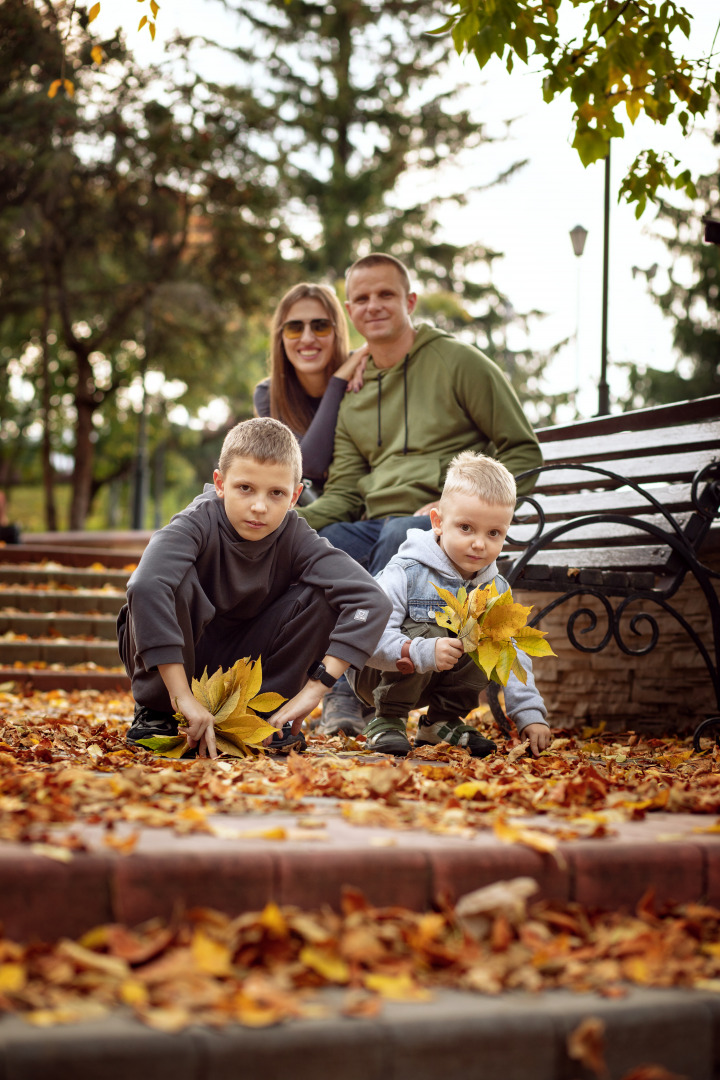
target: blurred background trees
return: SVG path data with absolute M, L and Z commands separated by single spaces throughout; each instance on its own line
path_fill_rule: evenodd
M 426 33 L 446 18 L 437 0 L 291 0 L 248 0 L 234 10 L 226 42 L 179 37 L 162 68 L 143 68 L 129 55 L 120 33 L 105 41 L 95 37 L 85 8 L 57 0 L 5 0 L 0 10 L 0 239 L 5 257 L 0 273 L 0 484 L 30 482 L 41 487 L 47 528 L 161 523 L 208 479 L 226 426 L 251 414 L 251 388 L 264 372 L 269 316 L 282 291 L 299 279 L 329 280 L 342 295 L 342 274 L 353 259 L 374 248 L 390 251 L 408 264 L 422 289 L 418 315 L 476 344 L 501 365 L 536 424 L 551 424 L 570 394 L 549 392 L 545 371 L 558 347 L 544 354 L 523 344 L 541 312 L 520 312 L 493 284 L 493 265 L 502 254 L 485 247 L 474 220 L 465 246 L 446 243 L 441 226 L 443 201 L 463 205 L 469 190 L 450 190 L 439 180 L 444 166 L 465 154 L 480 154 L 489 141 L 477 92 L 471 113 L 461 89 L 443 79 L 449 41 Z M 677 277 L 659 300 L 677 325 L 676 341 L 687 359 L 676 375 L 632 371 L 629 404 L 716 389 L 717 251 L 681 224 L 688 211 L 664 207 L 670 245 L 694 267 L 695 279 Z M 697 189 L 709 208 L 717 205 L 717 176 L 701 179 Z M 75 93 L 47 91 L 60 75 L 71 80 Z M 483 185 L 501 182 L 524 164 L 518 160 L 501 176 L 483 177 Z M 199 55 L 224 57 L 217 69 L 193 62 Z

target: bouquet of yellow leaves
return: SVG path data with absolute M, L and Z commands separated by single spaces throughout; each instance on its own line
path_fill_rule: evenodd
M 270 712 L 278 708 L 286 699 L 280 695 L 272 692 L 261 694 L 262 670 L 260 657 L 253 663 L 248 657 L 238 661 L 225 672 L 220 668 L 209 678 L 206 668 L 200 680 L 192 679 L 191 687 L 194 697 L 213 714 L 215 734 L 218 753 L 239 757 L 251 756 L 253 749 L 260 749 L 262 743 L 267 737 L 276 733 L 276 729 L 259 716 L 257 712 Z M 189 749 L 186 735 L 180 733 L 176 736 L 164 736 L 138 740 L 139 744 L 165 757 L 180 758 Z M 174 713 L 181 728 L 186 722 L 181 713 Z
M 487 587 L 473 589 L 470 594 L 462 586 L 455 597 L 450 591 L 433 584 L 439 596 L 446 601 L 446 607 L 435 613 L 437 624 L 453 632 L 463 644 L 464 650 L 489 679 L 505 687 L 512 672 L 524 684 L 527 680 L 526 672 L 516 657 L 518 649 L 533 657 L 556 655 L 545 638 L 547 633 L 526 625 L 532 608 L 514 602 L 511 590 L 499 593 L 493 580 Z

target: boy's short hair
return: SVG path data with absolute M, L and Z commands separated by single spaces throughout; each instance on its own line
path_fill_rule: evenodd
M 225 473 L 236 458 L 243 457 L 252 458 L 261 463 L 273 463 L 287 466 L 292 470 L 294 488 L 300 483 L 302 476 L 302 458 L 299 444 L 297 439 L 286 425 L 275 419 L 267 417 L 259 417 L 243 421 L 234 426 L 225 436 L 218 463 L 218 469 L 221 474 Z
M 348 269 L 345 275 L 346 293 L 349 283 L 350 277 L 354 271 L 365 268 L 370 268 L 377 265 L 386 264 L 393 266 L 397 271 L 401 279 L 406 295 L 412 291 L 409 273 L 405 265 L 396 257 L 384 252 L 375 252 L 357 259 Z
M 504 465 L 492 457 L 470 451 L 463 451 L 453 458 L 447 471 L 446 478 L 441 497 L 454 493 L 462 493 L 477 497 L 491 505 L 514 507 L 517 500 L 517 495 L 515 478 Z

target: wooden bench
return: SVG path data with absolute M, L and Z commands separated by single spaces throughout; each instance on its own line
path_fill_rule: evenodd
M 532 619 L 533 626 L 573 597 L 583 597 L 582 606 L 568 615 L 567 634 L 574 648 L 587 653 L 601 652 L 612 640 L 628 656 L 642 656 L 654 650 L 660 636 L 657 618 L 658 607 L 679 623 L 703 658 L 714 692 L 719 715 L 705 718 L 694 731 L 695 748 L 699 750 L 701 734 L 713 733 L 720 744 L 720 603 L 717 590 L 720 575 L 699 559 L 720 549 L 720 395 L 712 397 L 575 423 L 538 432 L 546 464 L 528 474 L 537 476 L 533 494 L 520 499 L 500 570 L 517 590 L 557 594 Z M 689 619 L 677 611 L 671 602 L 687 575 L 693 575 L 707 604 L 712 630 L 712 645 L 707 645 Z M 497 721 L 501 717 L 496 691 L 488 695 Z M 581 639 L 591 633 L 593 645 Z

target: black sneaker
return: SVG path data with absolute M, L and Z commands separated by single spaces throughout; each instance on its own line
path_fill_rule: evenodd
M 305 752 L 307 744 L 304 734 L 300 731 L 293 735 L 291 731 L 292 725 L 290 721 L 284 725 L 282 731 L 277 731 L 269 745 L 264 749 L 283 755 L 289 754 L 292 751 L 299 753 Z
M 155 737 L 169 737 L 178 735 L 178 723 L 171 712 L 162 712 L 136 704 L 134 712 L 134 719 L 126 735 L 126 742 L 134 746 L 139 740 Z

